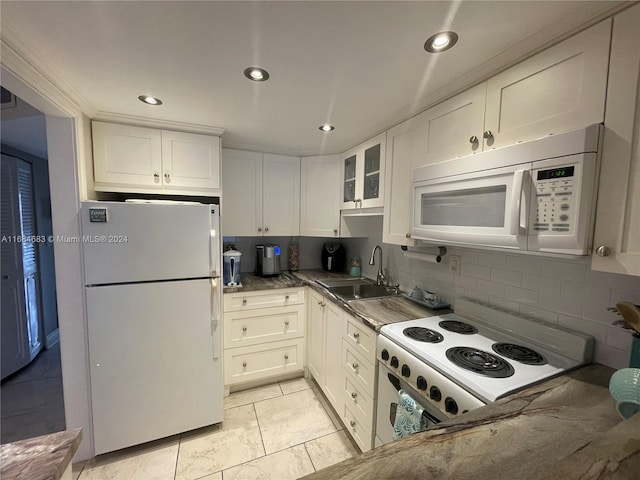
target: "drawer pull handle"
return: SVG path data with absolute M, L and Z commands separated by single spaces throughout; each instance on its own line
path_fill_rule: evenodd
M 247 300 L 246 298 L 242 300 L 242 305 L 245 306 L 247 305 Z
M 355 399 L 357 398 L 357 394 L 356 392 L 352 392 L 351 395 L 352 398 Z
M 285 297 L 285 301 L 289 301 L 289 295 L 286 295 Z
M 353 363 L 352 366 L 353 369 L 356 370 L 358 369 L 358 365 L 357 363 Z
M 288 326 L 290 324 L 289 320 L 285 320 L 284 324 L 286 325 L 284 326 Z
M 325 302 L 322 302 L 321 305 L 323 308 L 327 305 L 326 304 Z
M 243 362 L 242 366 L 243 364 L 243 368 L 246 368 L 247 367 L 247 363 L 245 362 Z
M 242 326 L 242 331 L 246 333 L 247 332 L 247 328 L 245 325 L 243 328 Z
M 320 305 L 323 303 L 321 301 L 317 301 L 317 304 Z
M 353 420 L 352 419 L 349 423 L 351 427 L 355 427 L 356 426 L 356 422 Z
M 354 332 L 353 335 L 354 339 L 358 340 L 359 338 L 359 334 L 358 332 Z
M 289 358 L 288 354 L 285 354 L 284 357 L 285 360 L 288 360 Z

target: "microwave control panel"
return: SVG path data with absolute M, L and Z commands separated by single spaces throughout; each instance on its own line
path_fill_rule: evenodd
M 576 166 L 564 166 L 562 167 L 533 171 L 532 179 L 534 188 L 535 202 L 536 207 L 533 226 L 534 232 L 547 232 L 553 234 L 569 234 L 577 219 L 576 214 L 575 199 L 577 195 L 574 175 Z

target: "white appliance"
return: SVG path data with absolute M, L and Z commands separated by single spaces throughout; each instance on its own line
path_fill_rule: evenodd
M 427 166 L 416 168 L 413 176 L 414 208 L 412 238 L 442 244 L 460 244 L 491 248 L 519 249 L 523 251 L 583 255 L 590 254 L 595 206 L 599 140 L 601 136 L 601 125 L 597 124 L 585 128 Z
M 220 422 L 223 417 L 223 377 L 221 347 L 221 286 L 219 280 L 221 257 L 221 240 L 219 226 L 219 207 L 215 205 L 168 203 L 84 202 L 81 209 L 82 241 L 87 310 L 91 390 L 95 453 L 100 454 Z
M 377 341 L 377 354 L 379 366 L 376 433 L 378 443 L 393 442 L 393 426 L 401 389 L 412 397 L 423 408 L 426 428 L 484 405 L 535 383 L 591 362 L 593 346 L 593 338 L 552 325 L 535 321 L 481 304 L 462 299 L 456 302 L 456 313 L 395 323 L 383 326 Z

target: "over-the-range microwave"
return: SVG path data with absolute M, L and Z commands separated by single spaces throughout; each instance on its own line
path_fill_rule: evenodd
M 513 249 L 530 252 L 576 255 L 589 255 L 591 247 L 599 161 L 598 156 L 602 125 L 595 124 L 585 128 L 538 139 L 414 169 L 413 183 L 414 203 L 412 237 L 431 243 Z

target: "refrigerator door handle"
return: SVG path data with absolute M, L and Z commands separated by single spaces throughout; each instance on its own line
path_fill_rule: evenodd
M 220 271 L 220 249 L 221 251 L 220 244 L 221 239 L 220 236 L 220 218 L 216 209 L 212 208 L 211 214 L 210 237 L 210 274 L 212 278 L 219 278 L 221 274 Z
M 219 317 L 219 307 L 217 299 L 218 295 L 218 283 L 216 279 L 212 277 L 211 282 L 211 325 L 212 347 L 213 360 L 218 360 L 220 356 L 220 342 L 221 344 Z

